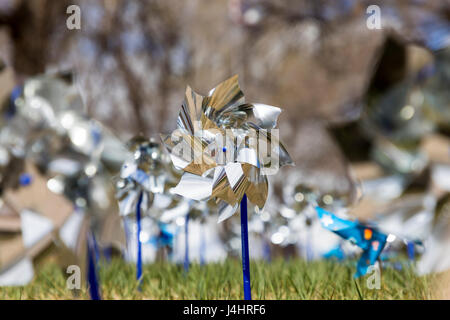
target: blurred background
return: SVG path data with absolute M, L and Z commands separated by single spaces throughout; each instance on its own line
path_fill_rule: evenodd
M 242 88 L 250 101 L 261 101 L 283 108 L 281 134 L 298 165 L 314 169 L 318 167 L 343 176 L 342 152 L 333 147 L 326 129 L 359 119 L 371 78 L 387 42 L 391 41 L 388 66 L 383 77 L 389 77 L 390 85 L 422 67 L 432 59 L 427 49 L 408 48 L 407 44 L 416 43 L 431 49 L 443 47 L 448 38 L 449 1 L 352 1 L 274 1 L 252 0 L 208 1 L 129 1 L 109 0 L 101 1 L 1 0 L 0 5 L 0 57 L 13 69 L 18 82 L 30 76 L 49 71 L 74 70 L 88 114 L 110 127 L 121 137 L 128 138 L 135 134 L 153 135 L 173 130 L 185 86 L 189 85 L 202 94 L 231 75 L 238 74 Z M 81 7 L 81 30 L 68 30 L 65 23 L 68 16 L 65 9 L 73 3 Z M 381 29 L 370 29 L 365 25 L 369 15 L 365 11 L 371 3 L 381 6 Z M 312 141 L 317 141 L 315 148 L 310 148 Z
M 427 210 L 430 214 L 427 238 L 439 224 L 439 244 L 449 240 L 450 200 L 450 108 L 449 101 L 450 67 L 450 1 L 400 0 L 367 1 L 363 0 L 288 0 L 280 1 L 258 0 L 160 0 L 127 1 L 121 0 L 31 0 L 0 0 L 0 57 L 11 76 L 0 78 L 0 100 L 11 94 L 9 89 L 31 77 L 44 73 L 72 71 L 83 102 L 84 112 L 104 125 L 124 142 L 136 134 L 158 138 L 158 134 L 174 130 L 186 85 L 203 94 L 236 73 L 248 101 L 265 103 L 283 108 L 279 121 L 280 137 L 297 165 L 288 169 L 274 183 L 273 193 L 282 200 L 284 179 L 294 172 L 292 198 L 298 193 L 296 186 L 317 191 L 328 205 L 338 199 L 351 209 L 349 214 L 364 219 L 406 211 L 413 215 Z M 81 8 L 81 29 L 70 30 L 66 27 L 67 7 L 74 4 Z M 367 22 L 371 15 L 366 10 L 371 4 L 380 6 L 381 29 L 369 29 Z M 436 264 L 430 263 L 423 270 L 432 271 Z M 447 261 L 438 271 L 450 268 Z M 410 222 L 416 227 L 426 222 Z

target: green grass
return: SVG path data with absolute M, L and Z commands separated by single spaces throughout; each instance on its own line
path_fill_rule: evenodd
M 409 267 L 400 271 L 389 269 L 382 270 L 381 289 L 369 289 L 366 284 L 367 278 L 354 280 L 352 276 L 355 270 L 353 263 L 349 262 L 344 264 L 331 261 L 306 262 L 298 259 L 286 260 L 279 259 L 272 262 L 251 261 L 252 294 L 254 299 L 431 299 L 433 277 L 417 277 Z M 163 262 L 144 266 L 142 292 L 138 292 L 135 277 L 135 266 L 117 259 L 108 264 L 102 263 L 100 273 L 103 299 L 242 299 L 242 274 L 240 260 L 230 259 L 223 263 L 211 264 L 203 266 L 193 263 L 187 275 L 180 266 Z M 48 263 L 41 267 L 32 283 L 24 287 L 0 288 L 0 299 L 89 299 L 86 288 L 76 291 L 66 289 L 66 274 L 55 263 Z

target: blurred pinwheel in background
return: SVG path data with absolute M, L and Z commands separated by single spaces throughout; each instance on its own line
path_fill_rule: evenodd
M 323 227 L 337 234 L 343 238 L 348 240 L 362 249 L 363 253 L 358 262 L 357 266 L 357 270 L 355 274 L 355 278 L 363 276 L 367 273 L 370 266 L 374 265 L 385 246 L 388 236 L 371 227 L 362 224 L 356 221 L 345 220 L 325 210 L 320 207 L 316 207 L 317 214 Z
M 142 193 L 142 204 L 145 214 L 151 214 L 148 211 L 154 200 L 155 194 L 159 194 L 163 193 L 169 189 L 169 183 L 175 178 L 170 174 L 175 172 L 171 167 L 170 159 L 163 152 L 159 143 L 154 140 L 148 139 L 141 136 L 138 136 L 131 139 L 127 144 L 129 152 L 127 153 L 128 157 L 121 167 L 120 176 L 116 182 L 117 196 L 119 203 L 121 215 L 125 216 L 136 213 L 136 206 Z
M 137 281 L 142 281 L 142 226 L 142 218 L 145 215 L 158 222 L 162 212 L 156 208 L 150 211 L 157 194 L 167 193 L 174 178 L 175 171 L 171 166 L 170 160 L 167 155 L 163 152 L 159 143 L 152 139 L 148 139 L 141 136 L 138 136 L 131 139 L 127 144 L 129 152 L 128 157 L 121 167 L 120 175 L 116 183 L 116 194 L 119 204 L 121 215 L 125 217 L 134 215 L 136 223 L 136 232 L 135 232 L 137 244 L 136 258 L 137 268 Z M 164 199 L 157 202 L 165 201 L 168 205 L 172 201 L 169 197 L 163 195 Z
M 87 256 L 100 256 L 93 253 L 93 249 L 113 248 L 121 250 L 123 243 L 123 231 L 117 222 L 118 212 L 114 198 L 111 180 L 111 174 L 120 164 L 124 149 L 120 141 L 106 128 L 98 122 L 89 118 L 85 113 L 83 101 L 73 81 L 71 73 L 41 75 L 27 79 L 14 98 L 13 104 L 6 110 L 8 116 L 0 135 L 3 146 L 18 156 L 25 164 L 24 172 L 30 175 L 30 187 L 19 192 L 8 192 L 3 199 L 21 213 L 26 209 L 28 219 L 22 218 L 22 232 L 25 239 L 29 239 L 28 233 L 33 235 L 32 246 L 40 245 L 41 250 L 53 243 L 59 253 L 60 262 L 63 267 L 75 263 L 84 267 L 89 259 L 86 259 L 86 242 L 91 245 L 92 251 Z M 35 196 L 25 195 L 28 191 Z M 34 214 L 31 220 L 31 209 Z M 16 161 L 16 166 L 22 162 Z

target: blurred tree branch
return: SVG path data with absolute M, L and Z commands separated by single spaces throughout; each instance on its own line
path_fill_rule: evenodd
M 11 11 L 4 13 L 0 13 L 0 26 L 8 28 L 13 45 L 13 66 L 17 75 L 31 75 L 44 72 L 51 53 L 49 49 L 51 35 L 61 30 L 61 26 L 65 26 L 65 10 L 70 1 L 64 0 L 57 1 L 45 0 L 35 0 L 31 1 L 14 1 L 15 5 Z

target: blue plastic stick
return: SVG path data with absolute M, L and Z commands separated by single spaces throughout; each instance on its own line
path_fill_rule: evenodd
M 414 261 L 415 257 L 415 246 L 414 242 L 410 241 L 408 241 L 407 244 L 407 252 L 408 258 L 412 261 Z
M 143 197 L 143 193 L 141 192 L 139 196 L 138 201 L 136 207 L 137 232 L 137 253 L 136 278 L 138 281 L 138 288 L 140 292 L 141 290 L 142 278 L 142 247 L 140 239 L 141 229 L 141 205 Z
M 266 261 L 271 262 L 271 250 L 270 245 L 267 239 L 264 239 L 264 247 L 263 249 L 264 257 Z
M 91 300 L 101 300 L 98 279 L 97 274 L 96 257 L 95 259 L 94 240 L 95 242 L 93 235 L 89 234 L 87 243 L 88 263 L 88 279 L 89 291 Z
M 201 240 L 200 247 L 200 265 L 205 265 L 205 255 L 206 247 L 204 231 L 203 229 L 202 232 L 200 234 L 200 242 Z
M 190 264 L 189 259 L 189 236 L 188 232 L 189 228 L 188 223 L 189 225 L 189 212 L 186 216 L 185 221 L 185 250 L 184 269 L 186 273 L 187 271 L 188 273 Z
M 244 300 L 251 300 L 250 272 L 249 254 L 248 239 L 248 229 L 247 206 L 247 197 L 244 193 L 240 206 L 241 210 L 241 235 L 242 257 L 243 283 L 244 291 Z

